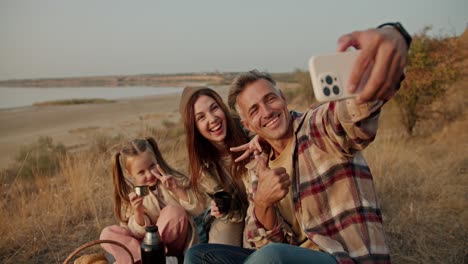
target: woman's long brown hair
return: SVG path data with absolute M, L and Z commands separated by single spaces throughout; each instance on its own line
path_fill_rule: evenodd
M 188 101 L 185 112 L 183 113 L 187 147 L 189 160 L 189 168 L 191 176 L 192 188 L 198 193 L 200 193 L 199 187 L 199 183 L 202 171 L 208 166 L 215 166 L 218 175 L 224 175 L 219 160 L 221 155 L 217 149 L 210 141 L 203 137 L 196 127 L 196 123 L 194 109 L 194 105 L 198 98 L 203 95 L 213 98 L 225 114 L 227 126 L 226 131 L 226 137 L 224 141 L 233 161 L 243 153 L 238 153 L 230 152 L 228 148 L 239 146 L 248 142 L 248 139 L 241 126 L 239 119 L 235 120 L 220 96 L 213 90 L 209 88 L 202 88 L 194 93 Z M 248 163 L 248 159 L 237 163 L 233 163 L 230 170 L 230 175 L 225 176 L 232 178 L 237 190 L 241 190 L 242 198 L 246 202 L 245 189 L 243 185 L 242 178 L 246 173 L 245 165 Z
M 172 175 L 179 185 L 187 188 L 189 183 L 185 175 L 169 166 L 163 157 L 156 142 L 153 138 L 149 137 L 144 139 L 136 139 L 131 141 L 126 144 L 122 145 L 120 150 L 112 156 L 112 165 L 114 188 L 114 213 L 117 219 L 122 222 L 128 222 L 126 212 L 130 205 L 129 196 L 133 189 L 129 182 L 131 182 L 129 178 L 125 178 L 130 176 L 128 172 L 129 158 L 137 156 L 146 151 L 149 151 L 153 153 L 157 164 L 168 174 Z

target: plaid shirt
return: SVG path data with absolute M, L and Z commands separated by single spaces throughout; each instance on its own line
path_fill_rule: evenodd
M 339 263 L 390 263 L 389 251 L 385 242 L 381 214 L 370 170 L 360 151 L 366 147 L 375 138 L 380 110 L 383 103 L 379 102 L 357 105 L 352 98 L 344 101 L 326 103 L 309 109 L 303 114 L 291 111 L 295 143 L 293 155 L 292 182 L 292 196 L 295 209 L 295 215 L 308 238 L 322 250 L 333 255 Z M 248 164 L 249 174 L 246 180 L 246 185 L 249 197 L 249 206 L 246 221 L 246 233 L 248 242 L 254 247 L 259 248 L 271 242 L 284 243 L 296 245 L 301 243 L 277 210 L 277 222 L 273 230 L 266 230 L 255 217 L 253 200 L 258 178 L 256 174 L 256 160 Z

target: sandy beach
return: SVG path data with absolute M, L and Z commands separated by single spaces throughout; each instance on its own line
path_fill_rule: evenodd
M 156 127 L 166 120 L 177 123 L 180 119 L 178 108 L 180 93 L 176 94 L 162 95 L 118 100 L 113 103 L 52 106 L 33 106 L 4 110 L 0 110 L 0 147 L 2 151 L 0 157 L 0 169 L 6 168 L 13 159 L 23 145 L 33 143 L 41 136 L 52 137 L 55 143 L 60 142 L 70 149 L 79 147 L 86 143 L 91 135 L 98 133 L 117 134 L 131 134 L 146 125 Z M 223 87 L 215 89 L 225 96 L 228 88 Z

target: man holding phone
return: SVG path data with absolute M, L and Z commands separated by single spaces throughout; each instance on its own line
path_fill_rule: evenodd
M 387 263 L 391 262 L 384 236 L 381 214 L 370 171 L 360 151 L 375 139 L 381 106 L 397 91 L 401 81 L 411 39 L 398 22 L 380 28 L 354 32 L 343 36 L 338 41 L 338 52 L 353 46 L 361 50 L 347 86 L 349 92 L 353 92 L 368 65 L 373 65 L 367 83 L 357 98 L 323 104 L 309 109 L 303 114 L 288 110 L 285 98 L 270 75 L 256 71 L 241 74 L 234 80 L 229 95 L 229 106 L 238 111 L 244 125 L 266 141 L 263 153 L 255 155 L 255 160 L 249 163 L 249 177 L 245 180 L 249 196 L 249 208 L 247 213 L 245 233 L 248 241 L 257 250 L 207 244 L 195 246 L 186 255 L 185 263 Z

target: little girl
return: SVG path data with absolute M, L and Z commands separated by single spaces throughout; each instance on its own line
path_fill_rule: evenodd
M 120 151 L 113 155 L 112 162 L 114 189 L 114 212 L 121 225 L 108 226 L 102 231 L 100 239 L 108 239 L 120 242 L 128 248 L 136 261 L 141 260 L 140 245 L 145 233 L 145 227 L 149 225 L 157 225 L 162 239 L 166 247 L 167 256 L 183 256 L 185 250 L 198 241 L 198 237 L 193 222 L 180 204 L 184 204 L 195 199 L 193 192 L 187 191 L 190 182 L 183 174 L 170 167 L 163 158 L 158 148 L 156 141 L 152 138 L 134 140 L 123 146 Z M 114 256 L 116 263 L 128 263 L 129 256 L 122 248 L 109 244 L 103 244 L 103 248 Z M 151 189 L 147 196 L 137 196 L 132 187 L 146 185 Z M 189 208 L 185 208 L 191 215 L 197 215 L 204 211 L 204 207 L 192 204 Z

